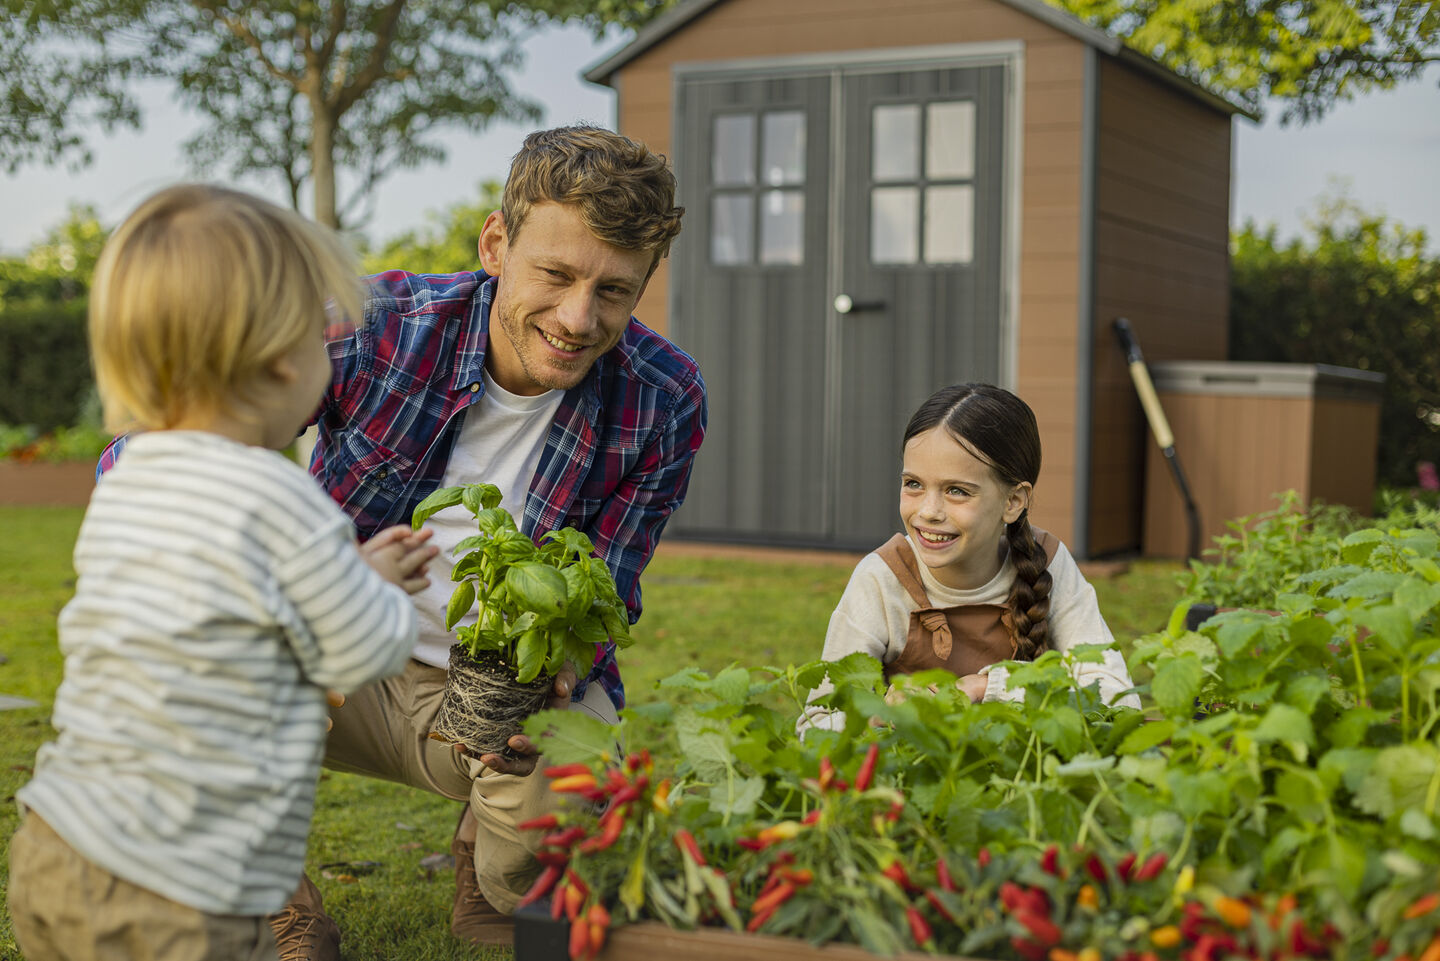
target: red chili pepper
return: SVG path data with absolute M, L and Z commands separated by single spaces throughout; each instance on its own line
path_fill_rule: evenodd
M 589 935 L 588 926 L 582 921 L 576 920 L 571 922 L 568 950 L 571 961 L 582 961 L 589 956 Z
M 595 902 L 589 909 L 586 919 L 589 936 L 589 958 L 595 958 L 603 948 L 611 921 L 611 917 L 607 909 L 601 903 Z
M 1061 939 L 1061 930 L 1048 918 L 1028 910 L 1021 909 L 1013 914 L 1016 920 L 1030 932 L 1034 939 L 1046 947 L 1050 947 L 1059 943 Z
M 1440 893 L 1431 892 L 1420 897 L 1403 911 L 1402 917 L 1407 920 L 1412 920 L 1420 917 L 1440 906 Z
M 1128 882 L 1133 879 L 1134 868 L 1137 858 L 1136 854 L 1132 852 L 1122 857 L 1116 866 L 1117 873 L 1123 881 Z
M 634 784 L 629 784 L 616 792 L 612 797 L 610 810 L 614 810 L 639 798 L 641 794 L 641 786 Z
M 692 833 L 681 827 L 674 833 L 674 841 L 678 848 L 687 855 L 699 866 L 703 866 L 707 863 L 700 850 L 697 842 Z
M 520 823 L 516 826 L 520 830 L 553 830 L 559 826 L 559 820 L 558 815 L 554 813 L 550 813 Z
M 819 769 L 818 783 L 822 792 L 827 791 L 831 786 L 836 776 L 836 769 L 828 756 L 820 758 Z
M 808 885 L 814 881 L 814 872 L 809 868 L 797 869 L 781 865 L 776 865 L 775 873 L 780 879 L 794 882 L 799 888 Z
M 566 866 L 569 861 L 569 856 L 566 852 L 560 851 L 550 851 L 540 850 L 534 856 L 535 860 L 539 863 L 546 866 L 555 865 L 562 867 Z
M 1048 951 L 1047 947 L 1022 937 L 1016 936 L 1011 938 L 1012 946 L 1025 961 L 1046 961 Z
M 937 860 L 936 865 L 937 882 L 944 891 L 953 892 L 957 889 L 954 884 L 947 863 L 943 857 Z
M 765 924 L 778 908 L 772 907 L 762 912 L 754 914 L 746 926 L 747 932 L 753 933 Z
M 556 779 L 581 774 L 588 774 L 592 773 L 588 764 L 582 763 L 572 763 L 572 764 L 549 766 L 544 769 L 544 775 L 549 778 Z
M 563 880 L 555 886 L 552 896 L 551 911 L 551 919 L 557 921 L 564 916 L 564 908 L 565 894 L 569 889 Z
M 546 867 L 531 887 L 519 901 L 517 907 L 527 905 L 536 901 L 551 891 L 564 872 L 564 868 L 556 865 L 551 865 Z
M 541 846 L 568 849 L 586 835 L 586 831 L 584 825 L 574 825 L 561 831 L 548 835 L 541 840 Z
M 605 785 L 608 792 L 613 794 L 630 785 L 629 779 L 617 768 L 608 768 L 605 773 Z
M 866 755 L 855 777 L 854 786 L 857 792 L 867 791 L 872 782 L 879 752 L 879 744 L 871 743 L 868 748 Z
M 990 864 L 992 856 L 987 848 L 981 848 L 977 854 L 977 864 L 982 870 Z
M 752 913 L 760 913 L 772 908 L 777 908 L 791 897 L 792 897 L 797 889 L 793 882 L 783 879 L 774 889 L 757 898 L 751 906 Z
M 1149 857 L 1135 872 L 1134 876 L 1136 881 L 1146 881 L 1154 879 L 1163 871 L 1168 861 L 1168 855 L 1163 852 L 1157 852 Z
M 917 909 L 913 907 L 906 907 L 906 915 L 912 937 L 917 945 L 923 947 L 933 939 L 933 933 L 930 925 Z
M 1059 876 L 1060 873 L 1058 861 L 1058 845 L 1051 844 L 1043 853 L 1040 864 L 1042 870 L 1053 876 Z
M 958 921 L 945 905 L 943 901 L 935 890 L 926 890 L 925 896 L 929 902 L 944 919 L 953 924 L 958 924 Z
M 898 820 L 904 809 L 904 802 L 901 800 L 895 800 L 892 804 L 884 816 L 886 821 L 894 822 Z
M 598 787 L 598 783 L 594 775 L 587 773 L 573 774 L 559 777 L 552 781 L 550 787 L 552 791 L 559 793 L 585 793 Z
M 597 835 L 589 837 L 579 843 L 576 849 L 582 853 L 592 853 L 611 847 L 619 837 L 623 829 L 625 821 L 624 812 L 617 812 L 613 817 L 602 823 L 601 832 Z
M 882 875 L 890 879 L 899 885 L 907 892 L 914 892 L 919 890 L 918 886 L 911 880 L 902 864 L 897 859 L 888 865 L 881 871 Z
M 1108 880 L 1108 873 L 1104 864 L 1097 855 L 1092 854 L 1087 860 L 1085 864 L 1086 869 L 1090 876 L 1100 883 L 1106 883 Z
M 749 850 L 756 851 L 763 850 L 770 845 L 758 839 L 752 838 L 737 838 L 736 844 Z
M 816 824 L 821 819 L 822 815 L 822 810 L 818 808 L 806 814 L 802 819 L 802 823 L 808 826 Z
M 632 773 L 643 767 L 647 771 L 652 770 L 653 764 L 650 753 L 647 748 L 641 748 L 638 753 L 631 753 L 626 759 L 626 769 Z

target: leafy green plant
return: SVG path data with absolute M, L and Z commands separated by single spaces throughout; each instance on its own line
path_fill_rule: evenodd
M 592 555 L 594 546 L 585 534 L 570 527 L 546 533 L 538 546 L 518 529 L 511 514 L 499 506 L 503 495 L 493 484 L 474 484 L 441 488 L 422 501 L 413 512 L 412 525 L 417 531 L 428 517 L 449 507 L 462 506 L 474 516 L 479 532 L 456 545 L 451 580 L 458 582 L 447 607 L 446 627 L 455 631 L 457 642 L 472 658 L 486 651 L 497 652 L 513 669 L 518 682 L 528 683 L 541 676 L 553 676 L 567 660 L 583 668 L 593 662 L 596 646 L 612 639 L 621 648 L 632 644 L 627 611 L 605 563 Z M 476 612 L 475 623 L 455 627 L 470 612 Z

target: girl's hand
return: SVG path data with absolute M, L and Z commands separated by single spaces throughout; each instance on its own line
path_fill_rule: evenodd
M 970 674 L 957 678 L 956 685 L 969 698 L 972 703 L 979 703 L 983 700 L 988 687 L 988 675 Z
M 413 531 L 409 526 L 397 525 L 381 531 L 359 548 L 362 558 L 383 578 L 412 594 L 422 591 L 430 584 L 425 570 L 428 564 L 439 552 L 438 547 L 427 544 L 432 532 L 428 529 Z

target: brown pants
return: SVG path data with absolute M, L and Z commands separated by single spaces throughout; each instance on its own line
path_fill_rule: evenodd
M 446 671 L 412 659 L 402 674 L 370 686 L 348 697 L 344 706 L 330 710 L 334 728 L 329 733 L 324 764 L 330 769 L 376 777 L 417 787 L 457 800 L 468 800 L 477 822 L 475 865 L 481 894 L 500 912 L 510 913 L 540 870 L 533 857 L 542 832 L 520 832 L 515 825 L 553 809 L 557 802 L 544 777 L 501 774 L 457 753 L 451 745 L 427 737 L 441 703 Z M 615 709 L 600 684 L 590 683 L 583 700 L 569 705 L 612 725 L 619 720 Z
M 8 898 L 15 939 L 27 961 L 277 961 L 277 948 L 265 916 L 212 915 L 175 902 L 119 878 L 83 858 L 33 812 L 26 815 L 11 843 Z

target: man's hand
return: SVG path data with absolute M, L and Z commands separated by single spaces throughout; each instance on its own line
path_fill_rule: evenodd
M 479 757 L 480 762 L 498 773 L 529 776 L 539 764 L 540 751 L 526 735 L 518 734 L 511 737 L 507 743 L 510 749 L 521 756 L 515 759 L 506 758 L 498 754 L 486 754 Z M 577 671 L 568 661 L 555 676 L 552 695 L 545 707 L 552 709 L 564 709 L 570 703 L 570 695 L 578 680 Z M 454 747 L 457 752 L 463 755 L 468 753 L 463 745 L 457 743 Z
M 968 674 L 957 679 L 956 686 L 969 698 L 972 703 L 979 703 L 984 700 L 988 685 L 988 675 L 974 674 Z
M 412 595 L 418 593 L 430 585 L 426 570 L 427 564 L 440 552 L 437 546 L 426 544 L 432 533 L 429 529 L 414 531 L 409 526 L 397 525 L 382 530 L 359 548 L 362 558 L 386 580 L 401 587 Z

